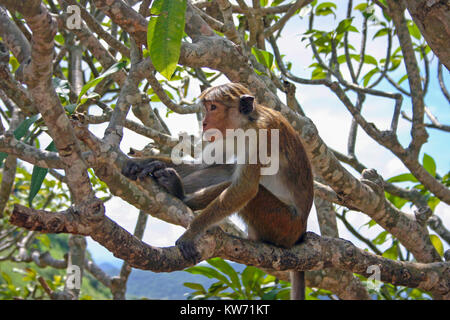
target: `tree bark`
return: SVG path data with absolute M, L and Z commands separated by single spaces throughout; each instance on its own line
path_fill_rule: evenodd
M 450 34 L 450 6 L 448 1 L 444 0 L 407 0 L 405 1 L 408 11 L 432 50 L 438 56 L 440 61 L 450 70 L 450 44 L 449 40 Z

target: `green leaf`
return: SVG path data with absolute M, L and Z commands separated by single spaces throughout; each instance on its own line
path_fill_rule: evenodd
M 436 176 L 436 164 L 433 158 L 429 155 L 425 153 L 424 152 L 423 161 L 423 166 L 426 171 L 434 177 Z
M 28 201 L 29 206 L 32 207 L 32 201 L 37 194 L 40 189 L 43 182 L 48 172 L 48 168 L 43 168 L 36 166 L 33 167 L 33 168 L 29 194 Z
M 317 10 L 316 11 L 316 15 L 320 15 L 324 16 L 332 14 L 336 17 L 336 16 L 333 10 L 329 8 L 323 8 L 325 9 Z
M 327 74 L 322 68 L 320 65 L 313 70 L 311 75 L 311 79 L 322 79 L 326 78 Z
M 59 44 L 64 45 L 65 41 L 65 37 L 63 35 L 59 34 L 57 34 L 56 36 L 55 34 L 54 40 L 59 43 Z
M 14 131 L 13 134 L 15 138 L 15 139 L 19 140 L 24 136 L 26 135 L 31 125 L 38 120 L 39 116 L 39 114 L 37 114 L 33 116 L 22 121 Z M 0 168 L 2 165 L 3 161 L 8 155 L 8 154 L 4 152 L 0 152 Z
M 341 55 L 337 57 L 337 62 L 340 64 L 342 64 L 346 62 L 346 58 L 345 54 Z
M 252 47 L 252 53 L 256 58 L 258 62 L 262 64 L 267 68 L 270 70 L 272 67 L 274 59 L 274 57 L 272 53 L 259 49 L 255 47 Z
M 354 10 L 358 10 L 362 12 L 362 11 L 366 10 L 366 9 L 368 5 L 367 3 L 363 3 L 356 5 L 354 8 Z
M 443 244 L 439 237 L 435 235 L 430 235 L 430 239 L 433 245 L 437 251 L 440 255 L 441 256 L 445 255 L 444 254 L 444 249 Z
M 34 198 L 37 194 L 41 188 L 43 182 L 48 172 L 48 168 L 42 168 L 34 165 L 31 179 L 29 196 L 28 199 L 28 203 L 31 208 L 32 206 L 32 202 Z M 46 150 L 49 151 L 57 151 L 55 147 L 53 140 L 47 147 Z
M 333 14 L 335 18 L 336 16 L 333 10 L 337 8 L 336 4 L 335 4 L 331 2 L 323 2 L 316 7 L 315 12 L 316 15 L 320 15 L 325 16 L 331 14 Z
M 36 237 L 47 250 L 50 250 L 51 246 L 51 241 L 48 235 L 41 233 L 43 234 L 38 234 L 40 235 Z
M 222 291 L 228 288 L 226 285 L 219 281 L 211 285 L 209 289 L 208 287 L 208 293 L 211 295 L 215 296 L 219 294 Z
M 208 261 L 206 262 L 220 271 L 225 274 L 230 278 L 234 288 L 239 289 L 240 289 L 241 284 L 237 273 L 227 262 L 220 258 L 214 258 L 207 260 Z
M 399 85 L 407 79 L 408 79 L 408 74 L 406 74 L 397 82 Z
M 374 226 L 375 224 L 376 226 L 376 222 L 375 221 L 371 219 L 372 220 L 370 220 L 366 223 L 361 226 L 368 226 L 368 228 L 370 228 Z M 385 194 L 387 194 L 386 191 Z
M 253 288 L 254 288 L 258 281 L 264 274 L 261 270 L 257 268 L 252 266 L 248 266 L 243 271 L 241 276 L 242 282 L 247 293 L 248 295 Z
M 10 66 L 11 64 L 12 69 L 12 73 L 13 73 L 17 70 L 20 65 L 20 64 L 16 58 L 13 56 L 15 55 L 11 55 L 9 61 Z
M 189 288 L 200 292 L 205 294 L 206 292 L 205 288 L 200 284 L 196 283 L 184 282 L 183 285 Z
M 14 137 L 18 140 L 20 140 L 28 131 L 31 125 L 35 122 L 36 122 L 39 117 L 39 114 L 37 114 L 33 116 L 22 121 L 19 125 L 15 130 L 14 133 Z
M 382 256 L 389 259 L 396 260 L 398 257 L 398 249 L 397 244 L 394 244 L 394 245 L 385 251 L 383 252 Z
M 386 236 L 387 238 L 388 232 L 386 231 L 381 232 L 373 241 L 372 239 L 372 243 L 376 245 L 380 245 L 384 243 L 386 240 Z
M 436 207 L 440 202 L 440 199 L 436 197 L 432 196 L 428 199 L 427 203 L 431 210 L 434 211 Z
M 271 6 L 277 6 L 286 0 L 273 0 L 271 4 Z
M 3 278 L 9 286 L 10 284 L 11 286 L 12 282 L 11 277 L 6 273 L 5 272 L 1 272 L 1 274 Z
M 383 28 L 379 30 L 375 33 L 375 34 L 372 39 L 376 39 L 375 38 L 383 36 L 389 33 L 390 31 L 390 29 L 388 28 Z
M 266 293 L 261 297 L 261 300 L 276 300 L 277 295 L 278 293 L 281 289 L 279 288 L 275 288 Z
M 290 291 L 292 291 L 288 288 L 283 288 L 285 289 L 280 290 L 277 295 L 277 299 L 282 300 L 289 300 L 290 298 Z M 307 300 L 311 300 L 311 298 L 310 293 L 309 293 L 311 289 L 307 287 L 306 289 L 306 293 L 305 295 Z M 316 300 L 320 300 L 316 298 L 317 299 L 312 298 L 312 299 Z
M 75 112 L 77 105 L 75 104 L 71 104 L 67 105 L 64 107 L 66 111 L 67 111 L 69 115 L 71 115 Z
M 223 275 L 221 273 L 211 267 L 201 266 L 190 267 L 184 270 L 192 274 L 199 274 L 207 277 L 212 279 L 213 278 L 217 279 L 229 285 L 231 285 L 230 281 Z
M 409 33 L 415 38 L 418 40 L 420 40 L 421 36 L 421 34 L 419 29 L 415 23 L 413 21 L 409 20 L 407 24 L 408 26 Z
M 184 31 L 186 4 L 186 0 L 155 0 L 152 5 L 152 14 L 157 14 L 157 17 L 152 17 L 148 25 L 147 40 L 147 44 L 152 61 L 157 71 L 161 73 L 166 78 L 170 80 L 176 68 L 180 55 L 181 41 Z
M 368 84 L 373 75 L 374 75 L 379 72 L 379 69 L 377 68 L 375 68 L 373 69 L 366 74 L 363 78 L 363 83 L 364 87 L 367 87 Z
M 402 61 L 402 56 L 398 57 L 400 58 L 391 58 L 391 68 L 390 66 L 389 71 L 392 71 L 398 68 L 400 65 Z
M 364 63 L 367 63 L 372 64 L 376 66 L 378 65 L 378 63 L 376 59 L 374 57 L 370 55 L 364 55 Z
M 102 74 L 98 77 L 94 79 L 91 80 L 83 86 L 80 93 L 78 97 L 77 104 L 79 104 L 82 96 L 91 88 L 94 87 L 106 77 L 107 77 L 117 72 L 123 68 L 128 64 L 125 60 L 114 64 Z
M 335 3 L 329 2 L 324 2 L 320 4 L 316 7 L 316 14 L 318 10 L 328 9 L 332 8 L 337 9 L 337 7 Z
M 418 181 L 413 175 L 409 173 L 404 173 L 406 174 L 401 174 L 390 178 L 386 181 L 391 182 L 407 182 L 405 181 L 414 182 L 418 182 Z
M 408 201 L 409 200 L 399 197 L 395 196 L 386 192 L 385 193 L 386 197 L 396 208 L 401 209 Z
M 350 19 L 345 19 L 341 21 L 336 29 L 336 33 L 339 34 L 346 32 L 350 28 L 353 18 L 348 18 Z

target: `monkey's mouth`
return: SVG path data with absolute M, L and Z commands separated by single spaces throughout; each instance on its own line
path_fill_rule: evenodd
M 221 139 L 222 137 L 223 139 L 223 131 L 217 128 L 208 126 L 209 125 L 205 125 L 204 127 L 203 125 L 203 139 L 204 141 L 213 142 Z

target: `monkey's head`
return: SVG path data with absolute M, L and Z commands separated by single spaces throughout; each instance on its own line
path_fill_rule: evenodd
M 226 134 L 226 129 L 230 129 L 247 128 L 251 122 L 255 119 L 256 113 L 256 105 L 254 97 L 246 87 L 238 83 L 229 83 L 227 84 L 211 87 L 202 92 L 200 98 L 205 108 L 205 116 L 203 120 L 203 131 L 210 129 L 218 129 L 224 137 Z

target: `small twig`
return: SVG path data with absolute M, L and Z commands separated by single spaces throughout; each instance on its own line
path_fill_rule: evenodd
M 443 125 L 438 122 L 435 124 L 436 123 L 429 124 L 425 123 L 424 126 L 428 128 L 431 128 L 441 130 L 446 132 L 450 132 L 450 126 L 448 125 Z M 406 113 L 402 111 L 401 113 L 402 117 L 403 118 L 410 122 L 412 122 L 412 119 Z M 436 117 L 435 119 L 437 120 Z
M 366 16 L 364 16 L 364 18 L 362 26 L 362 35 L 361 42 L 360 57 L 360 61 L 357 73 L 356 74 L 356 78 L 359 78 L 360 74 L 362 70 L 363 64 L 364 66 L 365 53 L 367 41 L 367 32 L 368 28 L 367 27 L 368 17 Z
M 45 280 L 41 275 L 40 277 L 39 275 L 38 280 L 44 290 L 51 299 L 53 295 L 53 291 L 50 288 Z
M 425 96 L 428 90 L 430 74 L 429 73 L 429 62 L 428 57 L 425 51 L 425 47 L 423 46 L 420 47 L 420 48 L 424 61 L 425 77 L 423 85 L 423 96 Z
M 437 70 L 439 83 L 440 87 L 442 92 L 446 98 L 449 103 L 450 101 L 450 94 L 447 90 L 445 84 L 443 80 L 442 71 L 442 63 L 439 61 Z
M 345 216 L 345 214 L 340 214 L 336 213 L 336 217 L 343 222 L 343 223 L 349 232 L 353 234 L 356 238 L 363 242 L 376 254 L 381 256 L 382 252 L 371 242 L 371 240 L 364 237 L 355 229 L 353 227 L 348 221 Z
M 312 2 L 312 0 L 297 0 L 295 4 L 291 6 L 288 10 L 276 23 L 269 27 L 264 30 L 264 33 L 265 37 L 269 37 L 271 35 L 276 31 L 282 28 L 287 22 L 295 13 L 298 10 Z
M 369 87 L 370 88 L 372 88 L 376 86 L 381 80 L 385 78 L 389 67 L 391 55 L 392 39 L 391 29 L 390 31 L 389 29 L 388 36 L 388 42 L 386 54 L 385 63 L 383 70 L 378 79 L 373 82 Z
M 347 29 L 344 34 L 344 50 L 346 58 L 346 61 L 353 83 L 357 83 L 357 80 L 356 76 L 351 59 L 349 50 L 348 41 L 348 36 L 349 32 Z M 353 5 L 353 1 L 349 0 L 347 10 L 347 14 L 346 18 L 350 20 L 351 16 Z
M 397 130 L 399 117 L 403 100 L 403 96 L 400 95 L 396 100 L 394 108 L 394 112 L 391 123 L 391 129 L 390 127 L 391 132 L 396 133 Z
M 391 85 L 392 85 L 399 91 L 404 94 L 408 96 L 411 96 L 410 92 L 409 92 L 404 89 L 399 85 L 387 74 L 386 73 L 385 77 Z

